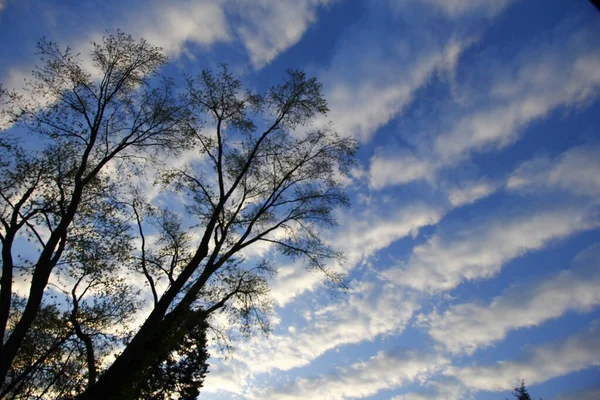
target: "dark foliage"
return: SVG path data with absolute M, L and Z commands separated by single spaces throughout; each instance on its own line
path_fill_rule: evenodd
M 263 94 L 247 91 L 225 66 L 216 74 L 204 70 L 197 78 L 188 77 L 186 88 L 176 88 L 172 80 L 156 75 L 167 60 L 158 48 L 118 31 L 94 45 L 90 57 L 92 69 L 70 50 L 61 51 L 55 43 L 43 40 L 38 44 L 42 62 L 26 85 L 26 94 L 0 89 L 1 121 L 5 129 L 0 132 L 0 234 L 2 265 L 0 300 L 0 390 L 6 398 L 153 399 L 196 398 L 208 369 L 206 344 L 209 331 L 222 336 L 246 336 L 257 330 L 268 333 L 271 306 L 268 279 L 278 270 L 271 259 L 247 261 L 243 255 L 246 248 L 261 243 L 289 257 L 304 260 L 308 267 L 322 272 L 333 284 L 343 284 L 342 277 L 333 267 L 343 256 L 321 241 L 319 229 L 335 225 L 334 208 L 349 205 L 339 178 L 352 165 L 356 143 L 340 136 L 330 127 L 311 128 L 315 116 L 328 112 L 319 82 L 300 71 L 289 70 L 286 79 Z M 154 184 L 164 197 L 176 198 L 183 206 L 168 210 L 143 193 Z M 216 313 L 224 314 L 230 323 L 224 332 L 213 323 Z M 174 163 L 185 150 L 190 162 Z
M 176 337 L 170 338 L 172 344 L 166 359 L 160 360 L 150 367 L 139 387 L 137 397 L 141 400 L 169 400 L 174 395 L 181 399 L 188 400 L 194 400 L 198 396 L 208 369 L 207 360 L 209 356 L 206 350 L 206 324 L 202 322 L 184 331 L 182 338 Z
M 513 389 L 513 391 L 512 395 L 518 400 L 532 400 L 532 399 L 525 385 L 525 381 L 523 380 L 522 379 L 520 386 Z

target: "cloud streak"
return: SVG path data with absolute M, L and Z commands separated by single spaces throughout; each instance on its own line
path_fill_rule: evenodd
M 392 285 L 381 286 L 378 282 L 364 282 L 355 286 L 347 297 L 324 308 L 307 314 L 308 321 L 304 327 L 293 327 L 284 333 L 271 335 L 268 339 L 254 337 L 234 357 L 254 373 L 261 373 L 276 370 L 288 370 L 307 365 L 325 353 L 342 345 L 355 344 L 382 336 L 401 333 L 413 314 L 419 307 L 414 298 L 400 291 Z
M 441 314 L 435 313 L 426 316 L 421 316 L 421 320 L 428 328 L 429 335 L 451 352 L 471 354 L 481 347 L 485 347 L 503 339 L 510 330 L 538 326 L 545 321 L 559 317 L 568 311 L 587 312 L 600 305 L 600 264 L 600 244 L 596 244 L 581 252 L 574 261 L 573 269 L 563 271 L 557 275 L 534 284 L 520 284 L 509 288 L 489 304 L 482 305 L 474 303 L 455 304 Z
M 560 190 L 583 196 L 596 197 L 600 195 L 600 156 L 600 144 L 587 144 L 572 148 L 553 158 L 548 156 L 539 156 L 518 166 L 508 179 L 506 185 L 509 190 L 530 192 L 542 190 Z
M 494 17 L 504 10 L 507 6 L 514 2 L 514 0 L 397 0 L 397 5 L 401 7 L 412 2 L 416 2 L 420 3 L 425 7 L 433 7 L 436 11 L 440 12 L 449 18 L 456 19 L 469 14 L 476 14 L 488 17 Z
M 551 241 L 561 239 L 582 231 L 595 228 L 600 222 L 593 207 L 572 205 L 559 208 L 553 207 L 544 209 L 528 210 L 520 214 L 510 213 L 504 215 L 496 214 L 480 219 L 476 225 L 466 224 L 439 232 L 433 236 L 425 243 L 414 248 L 406 264 L 384 271 L 383 275 L 399 284 L 423 291 L 433 292 L 451 290 L 466 280 L 489 279 L 499 272 L 505 263 L 530 251 L 538 250 L 548 245 Z
M 387 23 L 402 26 L 408 31 L 403 38 L 389 38 L 385 31 L 385 25 L 375 19 L 379 17 L 380 8 L 369 8 L 365 18 L 356 28 L 354 33 L 343 40 L 329 65 L 321 71 L 318 75 L 324 86 L 330 109 L 328 116 L 318 123 L 325 123 L 329 120 L 335 121 L 338 131 L 345 135 L 351 136 L 363 143 L 369 142 L 374 136 L 376 131 L 401 114 L 413 101 L 416 92 L 432 80 L 439 77 L 453 74 L 462 53 L 475 42 L 472 38 L 452 35 L 442 38 L 430 38 L 420 30 L 420 26 L 411 26 L 410 21 L 392 18 Z
M 275 398 L 285 400 L 315 398 L 332 399 L 348 399 L 365 398 L 385 389 L 393 389 L 406 383 L 425 380 L 449 362 L 448 360 L 438 355 L 430 354 L 424 354 L 412 351 L 400 351 L 396 352 L 381 352 L 366 361 L 354 363 L 348 367 L 339 369 L 335 373 L 313 378 L 301 378 L 283 387 L 267 390 L 254 398 Z
M 600 365 L 600 324 L 596 320 L 591 327 L 560 341 L 552 342 L 532 348 L 520 359 L 509 361 L 504 361 L 491 365 L 479 365 L 460 368 L 456 367 L 449 367 L 445 373 L 458 379 L 467 387 L 478 390 L 503 391 L 512 386 L 516 380 L 524 379 L 528 384 L 532 385 L 546 381 L 553 378 L 577 371 Z
M 600 54 L 596 49 L 597 28 L 588 26 L 563 38 L 563 32 L 559 29 L 542 44 L 536 43 L 536 47 L 525 49 L 508 62 L 489 61 L 490 65 L 502 64 L 503 68 L 492 68 L 488 80 L 477 85 L 481 93 L 473 92 L 466 110 L 454 115 L 450 114 L 439 117 L 444 126 L 433 126 L 430 130 L 442 132 L 434 136 L 421 138 L 416 150 L 410 153 L 390 153 L 372 158 L 370 172 L 371 187 L 378 189 L 388 186 L 402 184 L 424 179 L 432 180 L 438 171 L 469 159 L 474 153 L 485 153 L 505 148 L 519 140 L 532 122 L 541 120 L 560 108 L 576 108 L 596 97 L 600 86 Z
M 348 273 L 357 266 L 366 262 L 379 251 L 396 241 L 409 236 L 415 237 L 423 227 L 437 224 L 443 216 L 442 209 L 420 203 L 414 203 L 395 210 L 386 209 L 386 215 L 371 211 L 360 213 L 355 211 L 354 214 L 358 214 L 358 218 L 345 214 L 338 217 L 342 224 L 339 228 L 329 234 L 329 244 L 343 252 L 346 258 L 344 265 L 339 272 Z M 272 285 L 271 295 L 279 306 L 284 306 L 295 297 L 318 287 L 323 281 L 322 274 L 309 274 L 300 262 L 282 267 Z

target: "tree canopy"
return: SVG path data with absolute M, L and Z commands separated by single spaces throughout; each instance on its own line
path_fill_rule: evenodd
M 272 258 L 245 259 L 246 248 L 262 243 L 288 257 L 301 259 L 335 283 L 343 278 L 328 266 L 343 257 L 321 239 L 320 228 L 335 225 L 334 208 L 349 205 L 340 178 L 352 164 L 357 143 L 336 133 L 332 126 L 312 127 L 315 116 L 328 112 L 319 81 L 298 70 L 288 70 L 286 80 L 261 94 L 248 90 L 224 66 L 217 72 L 204 71 L 197 77 L 187 77 L 183 87 L 158 74 L 168 60 L 157 47 L 119 31 L 94 44 L 88 61 L 44 39 L 38 45 L 41 62 L 27 82 L 25 92 L 2 91 L 4 131 L 0 132 L 0 240 L 2 247 L 2 271 L 0 300 L 0 326 L 3 342 L 0 352 L 0 395 L 10 398 L 148 399 L 196 398 L 207 370 L 206 342 L 214 314 L 223 313 L 241 334 L 269 330 L 269 279 L 278 269 Z
M 522 380 L 520 386 L 515 387 L 513 390 L 512 394 L 515 399 L 520 400 L 532 400 L 531 396 L 528 391 L 526 387 L 525 382 L 526 381 Z

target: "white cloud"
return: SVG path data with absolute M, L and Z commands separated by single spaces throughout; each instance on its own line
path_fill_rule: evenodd
M 226 361 L 214 361 L 210 360 L 210 372 L 207 376 L 206 380 L 209 384 L 202 388 L 202 392 L 217 392 L 224 391 L 230 394 L 242 395 L 246 389 L 245 382 L 250 378 L 250 374 L 246 367 Z
M 383 274 L 399 284 L 426 291 L 439 291 L 452 289 L 464 281 L 490 278 L 499 272 L 504 263 L 529 251 L 538 250 L 546 246 L 553 240 L 560 239 L 581 231 L 597 227 L 599 222 L 593 209 L 581 206 L 564 206 L 559 208 L 531 210 L 519 215 L 513 214 L 503 215 L 496 213 L 486 216 L 476 224 L 467 224 L 457 227 L 446 233 L 437 233 L 422 245 L 415 247 L 406 265 L 386 270 Z
M 334 373 L 322 376 L 310 378 L 301 378 L 283 387 L 270 389 L 258 394 L 257 398 L 275 398 L 283 400 L 304 399 L 344 399 L 363 398 L 373 395 L 382 390 L 396 388 L 407 383 L 426 380 L 448 363 L 448 360 L 438 355 L 427 354 L 411 351 L 404 351 L 395 353 L 387 353 L 381 352 L 366 361 L 355 363 L 345 368 L 341 368 Z
M 316 11 L 322 5 L 335 0 L 305 0 L 301 2 L 269 0 L 261 0 L 250 3 L 240 0 L 208 0 L 200 2 L 185 0 L 149 3 L 146 7 L 123 8 L 120 13 L 110 20 L 111 26 L 99 26 L 97 20 L 90 20 L 88 15 L 77 16 L 88 28 L 76 34 L 72 32 L 55 32 L 53 37 L 62 45 L 68 45 L 77 53 L 81 53 L 85 68 L 91 68 L 92 64 L 88 56 L 91 41 L 100 41 L 105 29 L 113 30 L 120 28 L 136 37 L 142 37 L 154 45 L 162 47 L 166 55 L 177 59 L 182 53 L 194 58 L 187 45 L 192 44 L 207 47 L 219 42 L 231 42 L 237 39 L 241 40 L 254 67 L 260 68 L 272 61 L 277 55 L 286 50 L 300 39 L 310 24 L 316 20 Z M 20 89 L 22 85 L 22 76 L 29 76 L 31 65 L 24 64 L 19 66 L 6 66 L 4 70 L 0 70 L 0 76 L 7 87 Z M 231 22 L 233 15 L 236 19 L 235 24 Z
M 597 320 L 591 327 L 560 341 L 547 343 L 530 349 L 523 358 L 510 361 L 500 361 L 493 365 L 476 365 L 462 368 L 456 367 L 449 367 L 444 374 L 455 377 L 468 387 L 477 390 L 504 391 L 513 386 L 517 380 L 523 379 L 530 385 L 538 384 L 555 377 L 562 376 L 577 371 L 600 365 L 600 325 Z
M 261 0 L 250 3 L 240 0 L 213 0 L 201 2 L 184 1 L 161 3 L 157 6 L 149 9 L 146 18 L 136 18 L 140 25 L 133 24 L 134 32 L 149 40 L 153 44 L 161 46 L 168 55 L 177 57 L 184 51 L 187 42 L 205 46 L 224 41 L 234 41 L 237 35 L 246 49 L 252 65 L 257 69 L 264 67 L 280 54 L 298 42 L 306 30 L 316 19 L 317 10 L 323 5 L 329 4 L 330 0 L 313 0 L 293 1 Z M 128 14 L 125 19 L 132 19 Z
M 411 204 L 393 211 L 386 208 L 385 216 L 371 212 L 365 213 L 352 212 L 359 217 L 346 214 L 337 216 L 342 225 L 336 230 L 329 233 L 329 242 L 336 249 L 344 252 L 346 259 L 342 270 L 337 272 L 348 272 L 397 240 L 409 236 L 416 236 L 420 229 L 427 226 L 436 224 L 443 215 L 441 210 L 424 204 Z M 283 306 L 295 297 L 307 291 L 315 288 L 324 280 L 321 273 L 308 273 L 302 263 L 287 265 L 280 269 L 277 277 L 272 285 L 271 295 L 278 305 Z
M 307 365 L 326 352 L 343 345 L 359 343 L 366 340 L 373 340 L 382 335 L 398 334 L 402 331 L 418 307 L 416 299 L 392 285 L 379 282 L 361 282 L 339 301 L 307 315 L 310 322 L 303 327 L 294 327 L 283 334 L 272 334 L 269 338 L 255 337 L 241 347 L 234 356 L 237 361 L 243 363 L 253 373 L 260 373 L 275 370 L 288 370 Z
M 352 136 L 362 142 L 368 142 L 377 130 L 401 113 L 412 101 L 416 90 L 428 83 L 435 74 L 444 72 L 451 74 L 461 53 L 472 44 L 472 40 L 462 40 L 450 37 L 445 44 L 416 47 L 408 50 L 409 45 L 398 39 L 389 51 L 382 52 L 377 44 L 368 42 L 364 44 L 357 39 L 339 50 L 328 71 L 320 75 L 320 80 L 325 83 L 325 94 L 330 110 L 326 118 L 317 122 L 317 126 L 330 120 L 335 121 L 337 130 L 345 135 Z
M 278 269 L 277 276 L 271 284 L 271 290 L 270 294 L 272 298 L 278 306 L 282 307 L 295 298 L 307 291 L 312 290 L 317 287 L 323 282 L 324 277 L 321 272 L 313 271 L 307 271 L 305 266 L 300 262 L 282 266 Z
M 484 15 L 490 17 L 496 16 L 515 0 L 418 0 L 424 5 L 428 7 L 434 7 L 435 9 L 440 11 L 450 18 L 457 18 L 465 16 L 465 14 L 475 13 Z M 417 0 L 398 0 L 398 4 L 401 5 Z
M 426 161 L 413 154 L 396 154 L 392 155 L 376 154 L 370 159 L 369 176 L 369 186 L 374 189 L 380 189 L 392 185 L 403 184 L 424 179 L 431 180 L 435 171 L 432 165 Z
M 522 134 L 522 130 L 531 122 L 545 117 L 552 111 L 561 106 L 576 106 L 595 96 L 600 85 L 600 52 L 590 50 L 596 47 L 596 31 L 591 29 L 575 33 L 564 43 L 551 43 L 541 50 L 527 49 L 528 54 L 517 57 L 517 65 L 507 69 L 511 72 L 498 71 L 492 79 L 490 94 L 493 100 L 490 104 L 462 117 L 449 132 L 437 137 L 433 144 L 435 153 L 445 162 L 452 162 L 462 160 L 472 152 L 482 152 L 502 148 L 515 142 Z
M 272 61 L 277 55 L 298 42 L 310 24 L 316 20 L 316 14 L 319 7 L 329 4 L 332 0 L 285 0 L 261 0 L 250 2 L 237 0 L 233 3 L 237 9 L 237 13 L 242 20 L 237 30 L 249 54 L 251 62 L 255 68 L 260 68 Z
M 351 290 L 338 301 L 316 311 L 309 311 L 305 316 L 308 322 L 305 326 L 291 326 L 284 332 L 271 334 L 268 338 L 256 337 L 240 345 L 232 357 L 231 362 L 238 366 L 234 369 L 244 370 L 253 375 L 278 370 L 289 370 L 307 365 L 325 353 L 343 345 L 356 344 L 383 336 L 401 333 L 413 314 L 419 307 L 417 299 L 400 288 L 388 283 L 365 279 L 362 283 L 353 282 Z M 442 215 L 440 211 L 431 207 L 415 204 L 399 210 L 386 219 L 370 213 L 350 219 L 341 218 L 345 223 L 332 236 L 335 248 L 345 250 L 347 257 L 346 268 L 351 269 L 394 241 L 409 235 L 416 235 L 423 226 L 437 223 Z M 303 292 L 316 288 L 323 278 L 319 273 L 309 274 L 301 264 L 297 263 L 283 268 L 272 286 L 272 296 L 280 306 L 288 305 L 281 313 L 287 312 L 294 304 L 287 304 Z
M 600 399 L 600 388 L 587 389 L 589 390 L 578 391 L 573 393 L 563 394 L 553 398 L 553 400 L 596 400 Z
M 436 376 L 431 380 L 425 382 L 423 390 L 419 392 L 411 392 L 393 397 L 391 400 L 436 400 L 440 399 L 449 400 L 469 400 L 473 399 L 473 395 L 459 382 L 454 379 L 449 379 L 446 377 L 440 376 Z
M 488 305 L 468 303 L 451 306 L 448 310 L 441 314 L 435 313 L 420 318 L 429 328 L 429 335 L 453 353 L 465 352 L 471 354 L 477 349 L 504 339 L 508 331 L 521 328 L 536 326 L 549 319 L 558 317 L 569 311 L 587 312 L 600 304 L 600 243 L 581 252 L 574 261 L 574 267 L 548 279 L 535 283 L 519 284 L 508 289 L 501 296 L 497 297 Z
M 568 150 L 553 159 L 546 156 L 539 156 L 520 165 L 509 178 L 506 185 L 510 189 L 517 190 L 534 191 L 543 188 L 559 189 L 571 192 L 579 195 L 596 196 L 600 195 L 600 146 L 594 144 L 575 147 Z
M 89 55 L 92 48 L 92 42 L 100 43 L 106 30 L 114 32 L 118 29 L 122 29 L 136 39 L 144 38 L 152 45 L 162 47 L 164 53 L 170 57 L 176 58 L 186 51 L 186 44 L 191 43 L 203 46 L 209 46 L 217 42 L 230 40 L 229 28 L 222 2 L 217 0 L 198 2 L 183 0 L 177 1 L 150 3 L 142 7 L 123 7 L 121 11 L 110 20 L 110 25 L 99 26 L 100 18 L 92 18 L 88 15 L 78 15 L 77 17 L 86 28 L 76 32 L 59 30 L 52 32 L 52 38 L 63 48 L 69 46 L 74 54 L 79 54 L 83 68 L 91 73 L 93 78 L 100 79 L 100 74 Z M 17 65 L 7 65 L 0 69 L 0 80 L 4 83 L 6 88 L 14 89 L 24 94 L 24 78 L 30 79 L 30 72 L 38 60 L 32 58 Z M 46 9 L 40 8 L 42 12 Z
M 220 41 L 226 41 L 231 39 L 230 28 L 225 13 L 223 1 L 205 1 L 201 2 L 187 1 L 177 1 L 175 2 L 160 2 L 154 7 L 150 7 L 135 10 L 136 16 L 129 14 L 124 16 L 124 20 L 130 22 L 127 29 L 134 34 L 148 40 L 151 44 L 162 47 L 166 54 L 172 57 L 178 57 L 184 49 L 186 42 L 207 46 Z M 136 14 L 142 12 L 143 18 Z
M 369 212 L 360 214 L 358 218 L 351 219 L 344 223 L 345 218 L 340 218 L 343 224 L 335 233 L 331 241 L 334 247 L 344 251 L 349 264 L 353 264 L 364 261 L 378 251 L 387 247 L 395 241 L 408 236 L 416 236 L 422 227 L 438 224 L 443 215 L 443 211 L 438 207 L 421 203 L 406 204 L 399 207 L 395 203 L 382 204 Z
M 464 205 L 472 204 L 479 200 L 488 196 L 495 192 L 496 188 L 496 184 L 483 179 L 478 181 L 464 183 L 459 186 L 453 187 L 448 190 L 448 199 L 453 207 L 458 207 Z
M 489 72 L 485 82 L 471 83 L 477 87 L 469 100 L 470 106 L 454 115 L 444 115 L 433 123 L 432 131 L 443 132 L 432 138 L 424 137 L 415 154 L 399 154 L 395 157 L 387 156 L 388 163 L 383 163 L 376 157 L 371 161 L 376 163 L 374 170 L 378 168 L 378 163 L 384 166 L 383 171 L 391 171 L 388 175 L 371 174 L 372 187 L 381 188 L 387 185 L 401 184 L 423 179 L 432 179 L 436 171 L 465 161 L 474 153 L 483 153 L 500 150 L 519 140 L 528 126 L 535 121 L 541 120 L 560 107 L 575 108 L 586 104 L 597 95 L 600 85 L 600 55 L 597 44 L 598 29 L 585 28 L 567 36 L 559 28 L 555 38 L 547 38 L 545 43 L 536 43 L 534 47 L 526 48 L 511 60 L 489 60 L 483 65 Z M 395 164 L 397 178 L 392 178 Z M 502 67 L 489 67 L 502 64 Z

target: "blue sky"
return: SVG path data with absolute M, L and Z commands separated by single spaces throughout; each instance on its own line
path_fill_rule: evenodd
M 322 276 L 306 272 L 302 265 L 281 260 L 279 276 L 271 283 L 276 308 L 272 335 L 235 343 L 235 350 L 223 360 L 214 357 L 201 398 L 214 399 L 504 399 L 522 378 L 536 397 L 555 399 L 600 399 L 600 34 L 600 14 L 585 0 L 355 0 L 89 1 L 0 0 L 0 83 L 18 89 L 35 64 L 35 43 L 43 35 L 84 53 L 107 30 L 120 29 L 161 46 L 172 60 L 166 74 L 193 73 L 225 63 L 248 85 L 260 90 L 280 81 L 288 67 L 301 68 L 322 81 L 331 112 L 320 123 L 334 122 L 337 130 L 360 141 L 359 160 L 346 182 L 354 207 L 338 211 L 339 227 L 322 233 L 328 242 L 346 253 L 347 260 L 341 270 L 350 278 L 348 292 L 333 294 L 323 286 Z M 258 249 L 249 259 L 269 249 Z

